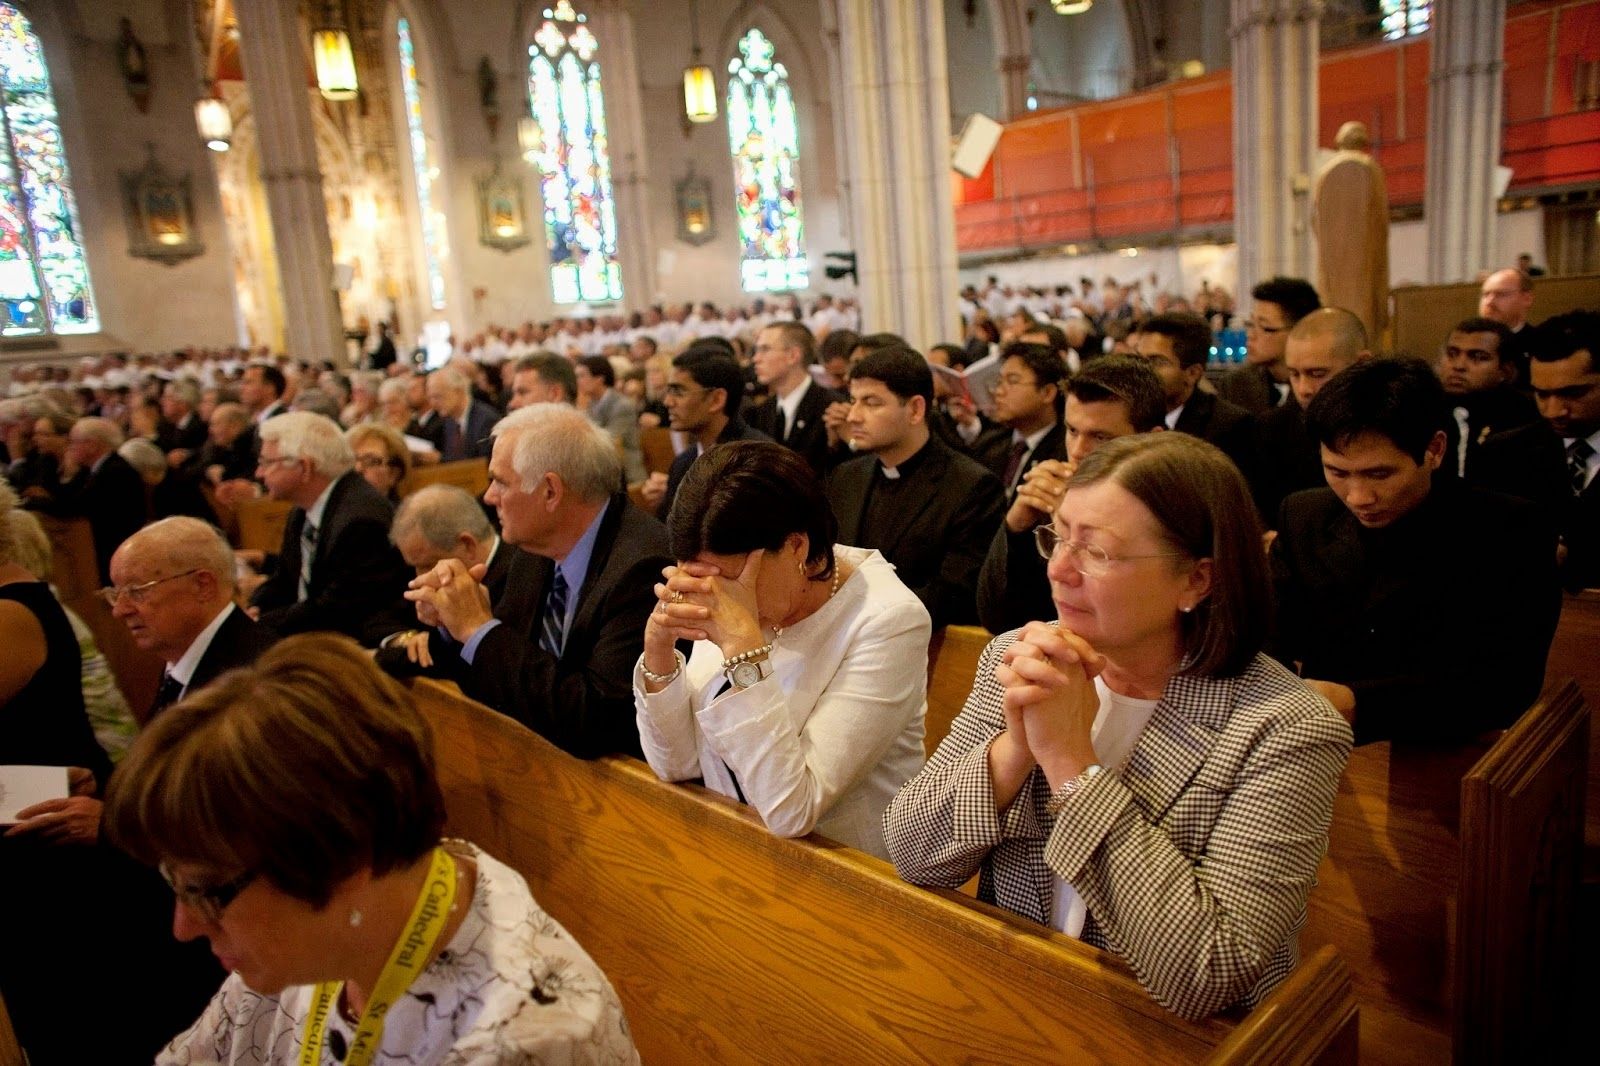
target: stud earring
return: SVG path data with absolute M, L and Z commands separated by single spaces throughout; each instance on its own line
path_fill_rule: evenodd
M 362 924 L 363 916 L 359 909 L 353 908 L 350 913 L 348 921 L 351 927 L 358 927 Z

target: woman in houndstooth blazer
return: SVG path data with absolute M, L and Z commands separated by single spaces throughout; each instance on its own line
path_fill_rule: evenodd
M 1270 624 L 1270 592 L 1260 530 L 1243 477 L 1219 450 L 1183 433 L 1156 433 L 1109 441 L 1082 462 L 1051 525 L 1036 530 L 1060 623 L 1034 623 L 996 638 L 984 652 L 967 704 L 925 769 L 903 787 L 884 814 L 888 849 L 902 877 L 917 884 L 955 888 L 979 872 L 979 897 L 1119 955 L 1158 1002 L 1187 1019 L 1258 1002 L 1290 972 L 1297 959 L 1297 934 L 1326 843 L 1336 785 L 1351 745 L 1351 729 L 1326 701 L 1260 651 Z

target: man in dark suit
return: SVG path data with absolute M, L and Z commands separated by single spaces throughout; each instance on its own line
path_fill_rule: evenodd
M 367 354 L 367 360 L 371 369 L 382 372 L 387 372 L 387 368 L 396 362 L 398 357 L 396 347 L 391 337 L 386 323 L 381 321 L 375 325 L 376 342 Z
M 194 379 L 184 377 L 169 381 L 162 390 L 161 410 L 167 426 L 166 433 L 157 442 L 166 454 L 171 465 L 180 466 L 205 445 L 209 435 L 209 428 L 198 412 L 201 396 L 200 386 Z
M 149 516 L 144 479 L 116 452 L 124 440 L 121 430 L 106 418 L 80 418 L 69 432 L 62 466 L 63 484 L 48 497 L 31 501 L 35 509 L 64 518 L 83 517 L 90 523 L 101 580 L 109 580 L 111 556 L 120 544 L 145 524 Z
M 831 467 L 849 456 L 842 448 L 830 448 L 823 415 L 831 404 L 844 401 L 847 397 L 814 381 L 810 369 L 816 362 L 816 340 L 808 327 L 798 321 L 778 321 L 761 329 L 756 339 L 752 360 L 756 381 L 767 389 L 771 398 L 748 412 L 748 425 L 804 456 L 820 479 Z
M 1529 394 L 1514 387 L 1519 371 L 1510 351 L 1512 334 L 1503 324 L 1487 318 L 1471 318 L 1458 323 L 1449 334 L 1433 365 L 1443 385 L 1452 416 L 1447 425 L 1447 450 L 1444 471 L 1473 483 L 1504 491 L 1504 487 L 1479 481 L 1477 460 L 1484 444 L 1493 436 L 1539 421 L 1539 413 Z
M 1268 410 L 1260 419 L 1254 479 L 1251 487 L 1263 521 L 1269 528 L 1276 521 L 1283 499 L 1294 492 L 1325 486 L 1320 449 L 1305 430 L 1304 410 L 1327 381 L 1354 363 L 1371 357 L 1363 324 L 1352 312 L 1339 308 L 1322 308 L 1305 315 L 1289 333 L 1283 353 L 1292 394 L 1286 403 Z
M 404 627 L 410 613 L 402 599 L 408 576 L 403 561 L 387 539 L 393 508 L 353 467 L 353 454 L 337 424 L 321 415 L 295 411 L 262 424 L 258 475 L 273 498 L 296 503 L 286 526 L 276 568 L 253 596 L 252 605 L 262 622 L 282 635 L 317 630 L 334 630 L 370 644 Z
M 828 497 L 839 524 L 839 542 L 879 550 L 928 610 L 935 628 L 976 623 L 975 587 L 978 571 L 1005 508 L 999 480 L 973 460 L 958 454 L 930 434 L 927 418 L 933 395 L 933 377 L 923 357 L 908 347 L 883 349 L 860 360 L 850 369 L 850 411 L 847 420 L 850 444 L 860 456 L 837 467 L 828 483 Z
M 1078 463 L 1105 441 L 1128 435 L 1164 429 L 1165 398 L 1159 378 L 1145 362 L 1131 356 L 1103 356 L 1090 362 L 1066 383 L 1065 422 L 1066 453 L 1059 459 L 1043 460 L 1027 472 L 991 542 L 978 579 L 977 606 L 981 623 L 993 633 L 1003 633 L 1034 620 L 1049 621 L 1056 617 L 1044 560 L 1035 549 L 1033 528 L 1051 521 Z
M 209 523 L 190 517 L 173 517 L 152 523 L 130 537 L 116 552 L 111 562 L 112 614 L 126 624 L 137 646 L 162 658 L 165 667 L 151 715 L 204 686 L 229 670 L 251 664 L 274 641 L 274 635 L 233 604 L 236 571 L 233 552 L 225 537 Z
M 1137 355 L 1148 362 L 1162 381 L 1167 403 L 1166 426 L 1170 429 L 1202 438 L 1220 448 L 1253 483 L 1256 442 L 1256 419 L 1243 409 L 1198 388 L 1209 358 L 1212 336 L 1206 321 L 1193 313 L 1181 312 L 1154 316 L 1144 323 L 1139 333 Z
M 1217 395 L 1258 417 L 1289 402 L 1290 382 L 1285 360 L 1287 336 L 1300 320 L 1321 306 L 1320 299 L 1314 287 L 1303 279 L 1279 276 L 1268 279 L 1253 287 L 1251 317 L 1245 322 L 1247 342 L 1246 364 L 1231 371 L 1217 384 Z
M 1063 360 L 1047 346 L 1014 342 L 1003 350 L 1001 374 L 993 389 L 994 420 L 1010 430 L 1010 445 L 999 474 L 1009 502 L 1014 499 L 1024 475 L 1035 466 L 1049 460 L 1060 461 L 1066 457 L 1065 430 L 1062 423 L 1067 367 Z
M 490 463 L 491 485 L 484 499 L 498 511 L 503 537 L 534 563 L 525 580 L 514 572 L 501 602 L 493 608 L 482 574 L 449 556 L 412 582 L 408 594 L 424 624 L 443 627 L 457 648 L 461 688 L 470 696 L 514 718 L 576 756 L 587 758 L 617 752 L 641 755 L 632 692 L 633 670 L 643 651 L 643 628 L 656 601 L 653 589 L 670 560 L 665 529 L 617 491 L 621 466 L 611 436 L 572 407 L 535 403 L 499 423 Z M 507 616 L 525 611 L 526 625 L 515 625 Z
M 1600 586 L 1600 361 L 1600 312 L 1574 311 L 1549 319 L 1541 328 L 1541 346 L 1535 350 L 1530 368 L 1531 384 L 1541 414 L 1564 450 L 1566 490 L 1559 520 L 1562 582 L 1571 590 Z
M 770 440 L 766 434 L 750 427 L 739 418 L 744 385 L 743 373 L 732 359 L 709 349 L 692 346 L 689 350 L 675 358 L 664 400 L 668 410 L 671 428 L 690 437 L 690 445 L 675 458 L 667 474 L 653 473 L 644 483 L 642 494 L 647 505 L 655 507 L 658 518 L 665 520 L 677 491 L 690 466 L 703 451 L 720 443 L 737 440 Z
M 1530 383 L 1530 359 L 1541 343 L 1540 335 L 1542 327 L 1536 326 L 1528 319 L 1535 299 L 1530 276 L 1518 269 L 1510 268 L 1493 272 L 1483 280 L 1480 291 L 1479 316 L 1498 322 L 1506 327 L 1510 334 L 1503 347 L 1505 361 L 1515 368 L 1515 387 L 1528 388 Z
M 1271 552 L 1279 619 L 1271 651 L 1353 721 L 1357 743 L 1388 739 L 1443 745 L 1511 724 L 1539 692 L 1560 606 L 1556 580 L 1554 531 L 1533 504 L 1433 475 L 1446 458 L 1445 397 L 1437 377 L 1420 359 L 1386 359 L 1359 363 L 1331 379 L 1310 404 L 1306 424 L 1321 448 L 1328 487 L 1293 494 L 1284 502 Z
M 473 397 L 470 383 L 464 374 L 450 366 L 435 371 L 427 377 L 426 388 L 429 404 L 439 417 L 440 461 L 449 462 L 472 458 L 488 458 L 492 445 L 490 433 L 501 414 L 488 404 Z

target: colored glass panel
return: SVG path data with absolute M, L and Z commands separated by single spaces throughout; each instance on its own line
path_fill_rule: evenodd
M 735 217 L 742 251 L 741 284 L 745 292 L 785 291 L 808 287 L 809 271 L 804 245 L 802 208 L 799 181 L 799 143 L 796 111 L 784 64 L 777 62 L 775 48 L 759 29 L 752 28 L 744 35 L 728 68 L 727 115 L 736 191 Z
M 1430 28 L 1432 0 L 1381 0 L 1381 25 L 1382 35 L 1385 40 L 1395 40 L 1425 32 Z
M 434 170 L 431 162 L 423 120 L 422 90 L 417 72 L 414 46 L 408 20 L 403 17 L 398 20 L 397 29 L 405 112 L 421 230 L 430 304 L 435 311 L 443 309 L 446 303 L 443 265 L 448 249 L 442 213 L 435 209 L 433 192 Z
M 529 92 L 532 114 L 539 126 L 540 141 L 531 158 L 541 177 L 553 299 L 558 304 L 615 302 L 621 300 L 622 288 L 616 246 L 616 225 L 597 40 L 587 26 L 586 16 L 576 12 L 567 0 L 561 0 L 546 16 L 529 49 Z
M 0 3 L 0 123 L 5 130 L 0 142 L 0 335 L 91 332 L 99 328 L 62 139 L 41 43 L 24 15 L 12 5 Z

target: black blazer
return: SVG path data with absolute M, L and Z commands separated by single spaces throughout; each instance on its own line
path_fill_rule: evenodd
M 274 643 L 276 638 L 272 632 L 252 619 L 243 610 L 233 609 L 217 630 L 210 644 L 202 655 L 183 693 L 185 697 L 199 691 L 230 670 L 250 665 Z M 152 716 L 168 706 L 158 696 L 151 712 Z
M 471 399 L 467 413 L 467 427 L 464 435 L 460 435 L 457 448 L 450 447 L 452 437 L 460 434 L 459 423 L 452 426 L 454 419 L 438 418 L 438 435 L 442 461 L 448 462 L 471 458 L 488 458 L 491 454 L 493 442 L 490 435 L 494 425 L 503 417 L 499 411 L 482 400 Z
M 643 651 L 643 630 L 656 601 L 653 587 L 671 561 L 663 525 L 631 504 L 626 494 L 613 494 L 602 522 L 560 659 L 541 649 L 538 642 L 553 559 L 527 554 L 527 578 L 514 575 L 496 612 L 526 617 L 523 626 L 508 621 L 490 630 L 478 644 L 472 664 L 461 664 L 460 683 L 467 695 L 518 720 L 573 755 L 586 759 L 618 752 L 641 756 L 632 689 L 633 670 Z
M 1218 447 L 1228 456 L 1251 483 L 1255 484 L 1255 463 L 1258 439 L 1256 420 L 1250 413 L 1228 401 L 1196 388 L 1191 394 L 1172 429 L 1199 437 Z
M 991 420 L 980 412 L 978 416 L 980 423 L 979 433 L 970 443 L 960 436 L 953 419 L 942 410 L 935 409 L 929 416 L 930 428 L 936 436 L 952 449 L 973 459 L 990 471 L 998 479 L 1003 478 L 1009 457 L 1012 435 L 1010 429 Z
M 1283 405 L 1271 409 L 1261 416 L 1258 425 L 1259 446 L 1255 458 L 1255 477 L 1250 485 L 1263 522 L 1269 528 L 1276 522 L 1284 499 L 1292 493 L 1325 486 L 1326 481 L 1322 466 L 1320 446 L 1312 440 L 1305 426 L 1303 410 L 1292 396 Z
M 1034 620 L 1055 621 L 1057 614 L 1050 591 L 1045 562 L 1037 553 L 1031 529 L 1018 533 L 1011 533 L 1002 519 L 994 532 L 978 578 L 977 607 L 981 624 L 992 633 L 1003 633 Z M 1026 462 L 1019 481 L 1028 469 L 1047 459 L 1066 460 L 1065 425 L 1059 422 L 1040 442 Z M 1007 504 L 1014 498 L 1014 492 L 1007 492 Z
M 533 573 L 537 568 L 534 557 L 502 540 L 490 561 L 482 584 L 488 592 L 494 617 L 522 632 L 527 632 L 533 604 L 527 600 L 526 589 L 533 579 Z M 429 632 L 430 656 L 434 664 L 433 668 L 425 670 L 410 660 L 403 647 L 395 646 L 380 648 L 376 653 L 376 663 L 392 676 L 403 679 L 421 675 L 450 677 L 460 683 L 459 645 L 436 627 Z
M 666 493 L 657 511 L 657 517 L 664 522 L 669 514 L 679 487 L 689 468 L 700 455 L 692 441 L 689 446 L 675 457 L 668 473 L 668 483 Z M 771 441 L 771 437 L 766 433 L 752 428 L 736 416 L 728 422 L 717 439 L 717 444 L 743 440 Z
M 825 477 L 830 468 L 851 455 L 846 448 L 829 448 L 823 415 L 830 404 L 849 400 L 844 394 L 825 387 L 812 380 L 797 406 L 795 423 L 786 439 L 780 439 L 776 428 L 780 409 L 775 397 L 744 412 L 745 419 L 751 428 L 803 455 L 819 477 Z
M 1298 662 L 1304 677 L 1343 683 L 1356 691 L 1356 742 L 1396 739 L 1442 744 L 1511 724 L 1537 697 L 1561 603 L 1556 579 L 1554 531 L 1533 504 L 1436 477 L 1428 497 L 1412 512 L 1382 530 L 1365 530 L 1329 488 L 1299 492 L 1285 500 L 1270 554 L 1278 606 L 1278 628 L 1269 651 L 1292 670 Z
M 192 452 L 204 446 L 209 436 L 208 425 L 196 413 L 190 412 L 181 422 L 174 424 L 163 421 L 163 430 L 158 436 L 157 442 L 163 451 L 182 449 Z
M 60 486 L 52 498 L 32 503 L 38 510 L 62 517 L 85 517 L 91 526 L 96 556 L 102 581 L 110 583 L 109 562 L 117 547 L 149 520 L 149 507 L 146 486 L 142 478 L 126 460 L 113 451 L 106 456 L 97 469 L 80 471 L 71 481 Z
M 954 451 L 931 435 L 923 453 L 906 475 L 905 496 L 912 508 L 897 516 L 892 537 L 883 543 L 869 543 L 859 536 L 868 508 L 874 504 L 872 489 L 881 464 L 872 454 L 851 460 L 836 469 L 828 485 L 829 499 L 838 521 L 839 542 L 879 550 L 896 569 L 897 575 L 924 603 L 935 627 L 975 624 L 977 617 L 975 594 L 977 578 L 995 528 L 1001 524 L 1005 510 L 1004 493 L 998 479 L 978 463 Z
M 1262 416 L 1270 411 L 1295 402 L 1291 393 L 1280 404 L 1278 391 L 1268 369 L 1262 365 L 1245 365 L 1233 369 L 1216 382 L 1217 396 L 1252 415 Z
M 307 514 L 299 507 L 291 513 L 282 540 L 277 567 L 251 601 L 261 609 L 260 622 L 282 635 L 317 630 L 337 630 L 369 645 L 403 627 L 414 612 L 402 596 L 412 574 L 387 538 L 394 510 L 388 501 L 353 470 L 336 481 L 323 516 L 305 602 L 296 602 L 301 561 L 300 540 Z

